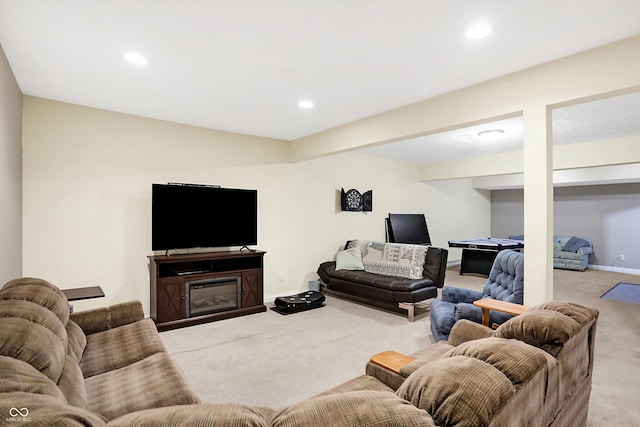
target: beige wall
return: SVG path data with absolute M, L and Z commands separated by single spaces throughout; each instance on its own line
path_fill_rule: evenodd
M 22 276 L 22 151 L 21 147 L 22 129 L 22 94 L 6 59 L 4 52 L 0 45 L 0 205 L 2 209 L 0 216 L 0 287 L 8 280 Z
M 490 232 L 490 193 L 471 189 L 470 179 L 429 184 L 419 182 L 419 167 L 356 153 L 335 155 L 297 163 L 289 162 L 288 142 L 272 140 L 192 127 L 30 97 L 24 97 L 24 273 L 28 275 L 46 278 L 63 288 L 100 284 L 106 292 L 106 299 L 79 302 L 75 305 L 80 309 L 140 298 L 148 312 L 149 290 L 148 256 L 150 252 L 151 184 L 171 181 L 216 184 L 229 187 L 257 189 L 259 203 L 258 248 L 265 250 L 265 295 L 269 298 L 306 289 L 308 281 L 316 278 L 315 271 L 319 263 L 332 258 L 344 240 L 353 238 L 384 240 L 384 218 L 389 211 L 426 213 L 434 243 L 446 247 L 447 239 Z M 374 211 L 370 213 L 340 212 L 337 193 L 341 187 L 374 191 Z M 452 227 L 459 235 L 451 236 Z
M 173 181 L 195 182 L 259 189 L 259 246 L 266 251 L 265 293 L 269 297 L 304 289 L 308 280 L 314 277 L 318 262 L 330 258 L 346 238 L 384 239 L 383 219 L 388 212 L 425 212 L 435 245 L 445 246 L 448 239 L 490 235 L 490 203 L 488 191 L 472 189 L 468 173 L 450 174 L 451 168 L 441 165 L 419 167 L 352 152 L 359 147 L 437 131 L 469 123 L 534 111 L 609 94 L 622 93 L 640 89 L 639 36 L 546 64 L 301 139 L 290 143 L 186 126 L 27 97 L 24 101 L 24 189 L 24 274 L 45 277 L 64 287 L 101 284 L 107 293 L 107 303 L 139 298 L 148 306 L 148 276 L 146 256 L 150 254 L 150 183 Z M 526 185 L 536 208 L 525 205 L 525 212 L 540 214 L 524 218 L 528 232 L 546 251 L 528 251 L 527 274 L 541 289 L 529 303 L 551 298 L 551 268 L 549 246 L 551 203 L 541 206 L 539 200 L 549 199 L 549 184 Z M 374 190 L 374 213 L 339 213 L 336 192 L 342 187 Z M 499 164 L 512 165 L 499 173 L 514 173 L 524 169 L 525 179 L 541 165 L 527 167 L 520 154 L 485 159 L 486 175 Z M 548 142 L 536 132 L 525 144 L 529 150 Z M 79 304 L 101 306 L 105 301 L 88 301 Z M 439 176 L 428 175 L 438 169 L 446 172 Z M 582 162 L 596 167 L 589 158 Z M 459 259 L 459 254 L 452 253 L 451 260 Z
M 478 84 L 298 139 L 292 143 L 292 159 L 296 161 L 317 157 L 330 153 L 351 151 L 366 147 L 514 116 L 522 115 L 524 126 L 524 152 L 424 166 L 420 178 L 424 180 L 449 179 L 481 175 L 524 173 L 525 214 L 524 227 L 527 240 L 525 275 L 529 283 L 524 298 L 525 304 L 532 305 L 553 299 L 553 265 L 552 261 L 553 203 L 552 193 L 553 151 L 551 136 L 550 112 L 554 108 L 632 92 L 640 90 L 640 35 L 533 67 Z M 638 162 L 637 148 L 632 159 L 620 159 L 621 156 L 601 156 L 597 154 L 590 159 L 583 159 L 579 167 Z

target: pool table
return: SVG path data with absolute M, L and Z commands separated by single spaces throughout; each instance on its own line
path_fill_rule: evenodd
M 488 276 L 498 252 L 505 249 L 519 250 L 524 248 L 524 241 L 520 240 L 493 238 L 478 238 L 463 240 L 452 240 L 448 241 L 449 247 L 456 248 L 462 248 L 462 256 L 460 270 L 460 274 L 469 273 L 475 273 Z

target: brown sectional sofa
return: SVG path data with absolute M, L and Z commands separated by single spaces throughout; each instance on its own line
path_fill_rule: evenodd
M 130 303 L 69 315 L 68 303 L 62 292 L 46 281 L 26 278 L 9 282 L 0 291 L 0 424 L 28 422 L 32 426 L 272 426 L 276 427 L 353 426 L 565 426 L 585 425 L 590 389 L 597 310 L 566 303 L 547 303 L 509 321 L 494 331 L 470 322 L 458 321 L 451 334 L 449 343 L 438 343 L 415 355 L 418 359 L 395 374 L 382 368 L 367 366 L 367 373 L 312 398 L 278 410 L 261 406 L 226 403 L 201 403 L 179 367 L 167 353 L 152 322 L 143 317 L 140 303 Z
M 39 412 L 52 405 L 63 408 L 76 416 L 94 420 L 99 424 L 136 410 L 173 405 L 199 403 L 199 399 L 174 360 L 169 356 L 151 319 L 144 317 L 142 306 L 138 301 L 70 315 L 68 301 L 59 289 L 43 280 L 26 278 L 7 283 L 0 291 L 0 367 L 2 371 L 2 409 L 6 409 L 3 417 L 12 406 L 6 407 L 5 400 L 7 391 L 29 394 L 17 400 L 16 406 L 28 408 L 32 421 L 39 421 Z
M 504 373 L 511 381 L 518 375 L 542 374 L 535 387 L 523 387 L 522 378 L 513 383 L 518 396 L 523 395 L 524 389 L 529 389 L 526 394 L 530 396 L 518 404 L 518 398 L 503 408 L 499 416 L 486 425 L 525 426 L 582 426 L 586 425 L 592 378 L 596 329 L 598 310 L 567 302 L 549 302 L 533 307 L 523 314 L 507 321 L 495 330 L 468 320 L 461 320 L 455 323 L 447 341 L 441 341 L 411 355 L 415 360 L 403 366 L 397 374 L 370 362 L 366 365 L 366 374 L 377 378 L 395 390 L 401 389 L 408 378 L 413 379 L 420 371 L 431 370 L 446 357 L 451 358 L 461 354 L 483 360 Z M 491 387 L 484 390 L 488 395 L 497 391 L 498 382 L 494 379 Z M 472 375 L 481 375 L 479 371 Z

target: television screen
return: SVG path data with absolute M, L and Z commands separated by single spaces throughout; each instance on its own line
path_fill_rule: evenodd
M 152 250 L 242 246 L 257 244 L 257 190 L 220 188 L 218 187 L 182 184 L 152 184 Z
M 431 245 L 431 242 L 424 214 L 389 214 L 387 221 L 387 232 L 389 242 L 427 245 Z

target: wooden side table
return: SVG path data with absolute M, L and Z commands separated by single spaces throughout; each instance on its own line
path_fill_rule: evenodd
M 62 291 L 66 296 L 69 303 L 69 307 L 70 313 L 73 313 L 73 305 L 69 302 L 73 301 L 105 297 L 104 292 L 100 286 L 92 286 L 90 287 L 75 288 L 63 290 Z
M 513 315 L 519 315 L 529 310 L 529 307 L 522 305 L 489 298 L 485 298 L 473 302 L 473 305 L 480 307 L 482 310 L 482 324 L 489 327 L 490 311 L 493 310 Z
M 61 291 L 66 295 L 68 301 L 73 301 L 87 299 L 100 298 L 105 296 L 104 292 L 100 286 L 94 286 L 90 287 L 86 287 L 67 289 Z
M 400 374 L 400 369 L 404 366 L 413 361 L 417 359 L 416 358 L 393 351 L 384 351 L 386 352 L 379 353 L 371 357 L 370 362 L 386 369 L 397 374 Z

